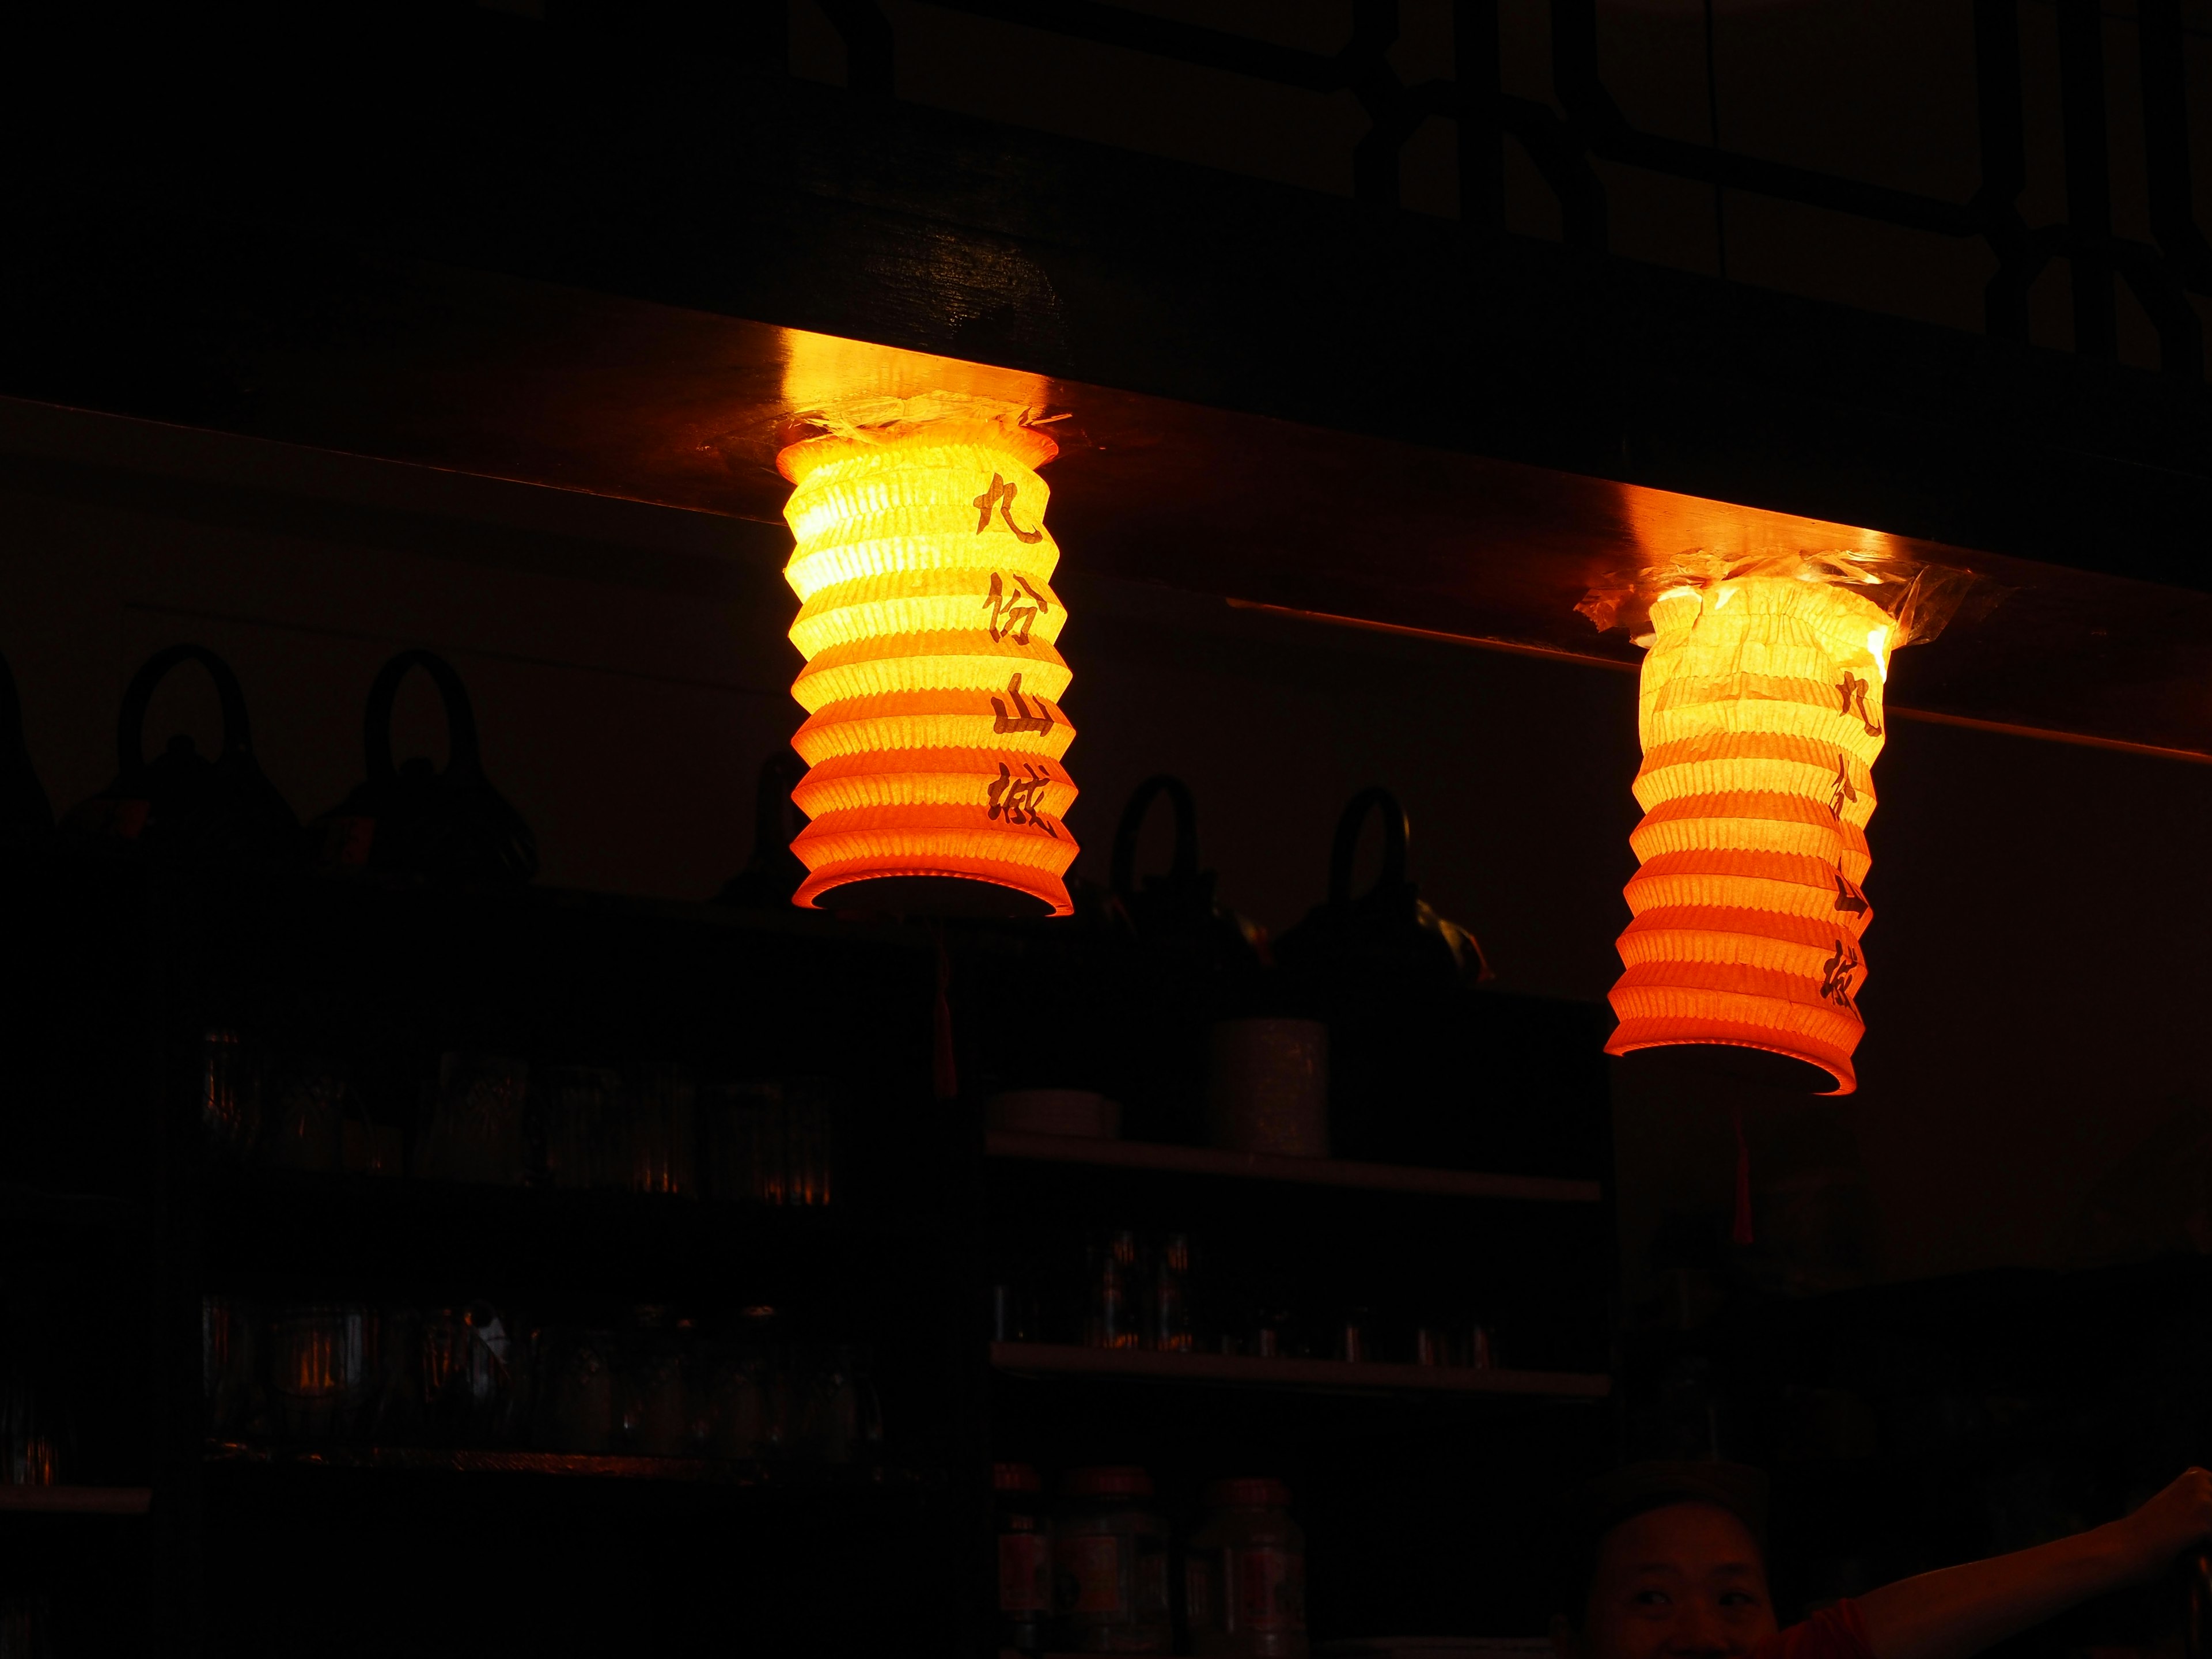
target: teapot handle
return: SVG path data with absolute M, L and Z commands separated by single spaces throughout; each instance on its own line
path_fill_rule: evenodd
M 789 853 L 790 846 L 805 821 L 793 800 L 793 792 L 803 779 L 806 769 L 794 752 L 786 748 L 770 755 L 762 764 L 757 784 L 755 837 L 750 869 L 769 871 L 779 858 Z
M 475 775 L 481 772 L 479 745 L 471 700 L 457 672 L 443 658 L 424 649 L 410 649 L 395 655 L 383 665 L 371 688 L 365 714 L 364 750 L 369 781 L 373 786 L 390 783 L 397 775 L 392 752 L 390 724 L 398 688 L 410 669 L 420 665 L 430 675 L 441 697 L 448 729 L 447 774 Z
M 143 724 L 155 690 L 173 669 L 188 660 L 199 662 L 210 674 L 218 693 L 223 724 L 222 756 L 225 760 L 252 756 L 250 727 L 242 690 L 229 665 L 210 650 L 193 643 L 180 643 L 157 653 L 140 667 L 127 687 L 118 718 L 118 748 L 119 770 L 127 777 L 144 767 Z
M 1345 810 L 1336 827 L 1331 855 L 1328 900 L 1333 906 L 1350 903 L 1353 862 L 1364 822 L 1370 811 L 1380 809 L 1384 836 L 1383 860 L 1376 890 L 1384 890 L 1406 883 L 1409 829 L 1407 816 L 1400 802 L 1386 789 L 1378 786 L 1368 788 L 1354 797 Z
M 1136 788 L 1124 809 L 1115 834 L 1110 870 L 1111 890 L 1125 898 L 1133 896 L 1135 886 L 1135 863 L 1139 835 L 1153 801 L 1164 793 L 1168 797 L 1175 816 L 1175 844 L 1170 878 L 1180 882 L 1194 879 L 1199 875 L 1194 799 L 1186 783 L 1172 775 L 1159 774 L 1147 779 Z
M 22 711 L 18 686 L 11 667 L 3 656 L 0 656 L 0 744 L 10 744 L 18 750 L 25 748 Z

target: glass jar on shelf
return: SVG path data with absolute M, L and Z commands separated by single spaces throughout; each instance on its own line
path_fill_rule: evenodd
M 1186 1607 L 1194 1652 L 1200 1656 L 1234 1656 L 1237 1659 L 1305 1659 L 1310 1650 L 1304 1603 L 1305 1548 L 1303 1531 L 1291 1517 L 1289 1488 L 1279 1480 L 1243 1478 L 1212 1482 L 1202 1493 L 1208 1516 L 1192 1539 L 1185 1562 Z
M 1139 1467 L 1079 1468 L 1066 1476 L 1054 1540 L 1056 1595 L 1063 1643 L 1072 1651 L 1096 1653 L 1167 1653 L 1171 1643 L 1168 1589 L 1169 1534 L 1166 1521 L 1150 1508 L 1153 1483 Z
M 1053 1602 L 1054 1572 L 1051 1531 L 1042 1497 L 1042 1485 L 1036 1469 L 1027 1463 L 997 1462 L 992 1466 L 998 1560 L 999 1642 L 1002 1650 L 1035 1656 L 1044 1652 Z

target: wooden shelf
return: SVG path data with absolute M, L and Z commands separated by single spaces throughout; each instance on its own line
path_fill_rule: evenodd
M 0 1227 L 56 1233 L 127 1232 L 143 1228 L 147 1214 L 143 1206 L 128 1199 L 105 1194 L 52 1193 L 15 1183 L 0 1183 Z
M 325 1468 L 483 1475 L 532 1475 L 829 1492 L 914 1487 L 918 1482 L 911 1471 L 885 1468 L 812 1467 L 799 1470 L 765 1469 L 757 1463 L 703 1458 L 566 1453 L 523 1449 L 390 1447 L 336 1447 L 280 1450 L 228 1442 L 209 1442 L 204 1457 L 210 1465 L 236 1468 Z
M 147 1514 L 151 1500 L 151 1488 L 140 1486 L 0 1486 L 0 1513 L 44 1513 L 115 1516 L 136 1516 Z
M 1211 1148 L 993 1130 L 987 1133 L 986 1150 L 989 1157 L 1026 1161 L 1083 1164 L 1097 1166 L 1445 1196 L 1592 1205 L 1603 1201 L 1600 1182 L 1519 1176 L 1221 1151 Z
M 1036 1343 L 993 1343 L 990 1354 L 994 1369 L 1015 1374 L 1108 1376 L 1245 1386 L 1368 1393 L 1473 1394 L 1596 1400 L 1610 1395 L 1611 1378 L 1604 1374 L 1456 1367 L 1171 1352 Z

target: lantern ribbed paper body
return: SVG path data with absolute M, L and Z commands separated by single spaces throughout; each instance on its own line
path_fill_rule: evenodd
M 1631 838 L 1642 866 L 1625 891 L 1634 919 L 1618 943 L 1626 970 L 1609 998 L 1620 1024 L 1607 1048 L 1614 1054 L 1670 1044 L 1734 1044 L 1791 1055 L 1831 1072 L 1843 1094 L 1856 1086 L 1850 1058 L 1864 1030 L 1855 1000 L 1867 973 L 1858 940 L 1871 919 L 1861 887 L 1870 863 L 1865 827 L 1875 804 L 1869 770 L 1883 744 L 1882 686 L 1897 629 L 1890 615 L 1850 587 L 1787 577 L 1754 577 L 1671 589 L 1652 603 L 1652 639 L 1640 678 L 1639 721 L 1644 758 L 1634 790 L 1646 814 Z
M 785 511 L 797 542 L 785 574 L 803 605 L 790 635 L 807 659 L 793 693 L 809 713 L 793 743 L 811 769 L 793 795 L 811 821 L 793 845 L 810 872 L 793 896 L 804 907 L 847 883 L 886 878 L 958 878 L 1014 889 L 1060 915 L 1073 909 L 1063 878 L 1078 850 L 1060 820 L 1078 792 L 1060 762 L 1074 734 L 1058 706 L 1072 675 L 1054 647 L 1066 612 L 1049 585 L 1058 551 L 1042 522 L 1048 492 L 1035 470 L 1057 453 L 1048 438 L 1007 422 L 944 418 L 886 436 L 817 438 L 785 449 L 778 464 L 796 486 Z

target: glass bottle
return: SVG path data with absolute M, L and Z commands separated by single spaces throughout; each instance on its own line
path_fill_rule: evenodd
M 1076 1652 L 1166 1653 L 1171 1645 L 1168 1584 L 1169 1534 L 1166 1521 L 1148 1507 L 1153 1485 L 1145 1469 L 1132 1467 L 1106 1467 L 1071 1470 L 1063 1486 L 1064 1500 L 1054 1533 L 1056 1599 L 1064 1645 Z
M 1161 1236 L 1155 1246 L 1152 1261 L 1152 1291 L 1148 1309 L 1147 1346 L 1164 1352 L 1189 1352 L 1195 1348 L 1195 1328 L 1190 1301 L 1190 1251 L 1188 1236 L 1179 1232 Z
M 1088 1297 L 1084 1336 L 1085 1346 L 1110 1348 L 1134 1348 L 1139 1346 L 1139 1259 L 1135 1232 L 1121 1228 L 1109 1233 L 1091 1250 Z
M 1000 1647 L 1031 1656 L 1045 1651 L 1048 1624 L 1052 1609 L 1054 1578 L 1051 1531 L 1042 1499 L 1042 1485 L 1035 1468 L 1029 1464 L 1000 1462 L 993 1465 L 999 1572 Z
M 1208 1517 L 1192 1539 L 1185 1563 L 1186 1604 L 1193 1650 L 1199 1656 L 1236 1656 L 1237 1659 L 1305 1659 L 1310 1650 L 1304 1602 L 1305 1553 L 1304 1534 L 1289 1516 L 1290 1491 L 1279 1480 L 1247 1478 L 1212 1482 L 1203 1492 Z

